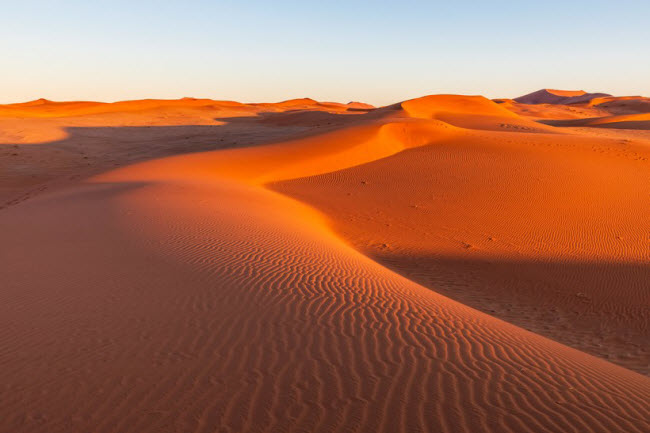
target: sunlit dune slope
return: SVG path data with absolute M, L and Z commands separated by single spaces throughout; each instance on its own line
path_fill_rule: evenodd
M 495 117 L 516 118 L 517 116 L 491 101 L 481 96 L 436 95 L 427 96 L 406 101 L 399 104 L 409 116 L 417 118 L 438 118 L 442 116 L 453 114 L 460 115 L 490 116 Z
M 457 127 L 472 129 L 491 130 L 530 131 L 553 133 L 559 133 L 556 129 L 550 128 L 525 118 L 490 100 L 481 96 L 437 95 L 432 95 L 407 101 L 378 110 L 378 112 L 386 112 L 397 110 L 409 118 L 430 119 L 435 119 Z
M 642 113 L 650 113 L 650 98 L 648 98 L 637 96 L 629 96 L 627 97 L 610 97 L 596 98 L 590 101 L 590 105 L 606 110 L 611 114 L 616 115 Z
M 605 126 L 622 128 L 627 129 L 650 129 L 650 113 L 642 113 L 638 114 L 632 114 L 613 116 L 602 119 L 595 119 L 589 123 L 589 126 Z
M 439 149 L 441 158 L 422 157 L 447 176 L 451 196 L 466 186 L 464 179 L 478 180 L 491 166 L 471 167 L 471 149 L 462 159 L 449 156 L 450 148 L 464 152 L 466 148 L 475 149 L 499 168 L 521 152 L 533 160 L 527 167 L 523 156 L 515 168 L 506 194 L 516 197 L 519 180 L 522 188 L 534 185 L 526 168 L 536 175 L 550 176 L 533 157 L 539 148 L 562 172 L 564 154 L 554 153 L 557 146 L 571 147 L 573 136 L 542 126 L 538 134 L 514 133 L 505 125 L 528 121 L 512 114 L 502 114 L 498 105 L 466 97 L 443 97 L 438 111 L 432 98 L 409 101 L 359 117 L 332 117 L 337 124 L 323 132 L 261 146 L 165 157 L 98 175 L 81 185 L 14 204 L 0 212 L 4 248 L 0 253 L 6 284 L 0 291 L 0 431 L 644 432 L 650 428 L 650 378 L 511 325 L 408 280 L 354 249 L 355 237 L 339 238 L 343 214 L 323 208 L 318 199 L 345 206 L 336 188 L 353 172 L 382 164 L 395 171 L 394 190 L 385 171 L 386 213 L 401 207 L 402 199 L 426 188 L 403 182 L 406 170 L 423 169 L 411 163 L 402 169 L 393 164 L 420 152 L 422 156 Z M 515 241 L 524 230 L 514 218 L 499 223 L 486 205 L 467 221 L 470 234 L 485 212 L 493 228 L 511 225 Z M 326 210 L 322 213 L 265 187 L 300 185 L 301 198 Z M 371 201 L 379 195 L 357 196 L 359 210 L 375 212 Z M 485 184 L 488 202 L 500 177 Z M 451 204 L 447 223 L 463 215 Z M 537 225 L 544 217 L 525 214 Z M 561 193 L 546 198 L 572 200 Z M 482 201 L 466 190 L 469 201 Z M 553 245 L 541 252 L 552 257 Z
M 641 113 L 637 114 L 618 115 L 581 119 L 561 120 L 550 120 L 544 121 L 548 124 L 556 126 L 572 126 L 570 127 L 582 126 L 608 128 L 631 129 L 650 130 L 650 113 Z
M 405 275 L 465 303 L 578 348 L 647 373 L 650 356 L 647 350 L 649 306 L 648 302 L 649 254 L 650 175 L 648 143 L 633 140 L 603 139 L 577 135 L 519 134 L 484 132 L 446 137 L 425 148 L 413 149 L 382 160 L 325 175 L 273 185 L 274 189 L 316 206 L 331 217 L 336 228 L 359 249 Z
M 426 122 L 417 120 L 407 121 L 398 119 L 389 123 L 373 121 L 320 135 L 254 148 L 231 150 L 212 153 L 193 154 L 141 164 L 138 168 L 139 179 L 150 181 L 157 181 L 167 179 L 201 178 L 208 181 L 217 174 L 246 183 L 259 185 L 267 182 L 301 177 L 334 171 L 350 167 L 392 155 L 406 148 L 425 145 L 450 134 L 457 128 L 438 121 Z M 103 181 L 120 181 L 132 178 L 133 169 L 125 168 L 97 177 Z

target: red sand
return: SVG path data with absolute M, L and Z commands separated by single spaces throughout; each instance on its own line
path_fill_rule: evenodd
M 112 104 L 43 102 L 0 107 L 2 187 L 0 270 L 5 282 L 0 289 L 0 384 L 0 431 L 97 432 L 269 432 L 292 431 L 327 432 L 646 432 L 650 427 L 650 379 L 646 376 L 648 364 L 648 285 L 649 143 L 643 133 L 543 125 L 481 97 L 439 95 L 378 109 L 302 99 L 275 104 L 239 104 L 204 100 L 136 101 Z

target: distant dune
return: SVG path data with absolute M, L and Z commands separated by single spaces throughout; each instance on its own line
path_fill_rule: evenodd
M 544 123 L 555 126 L 574 127 L 582 127 L 584 126 L 593 127 L 627 129 L 650 130 L 650 113 L 643 113 L 641 114 L 633 114 L 606 116 L 591 118 L 582 118 L 567 120 L 549 120 Z
M 350 109 L 354 109 L 367 110 L 375 109 L 376 107 L 372 105 L 366 103 L 354 101 L 352 101 L 347 104 L 346 104 Z
M 650 111 L 650 98 L 638 96 L 601 96 L 605 94 L 588 94 L 581 91 L 574 91 L 542 90 L 514 100 L 504 99 L 494 100 L 502 107 L 512 112 L 527 118 L 539 121 L 544 124 L 567 127 L 581 127 L 585 126 L 607 128 L 646 130 L 650 129 L 647 120 L 647 115 Z
M 601 93 L 588 93 L 582 90 L 573 91 L 569 90 L 542 89 L 514 99 L 517 102 L 527 104 L 557 104 L 568 105 L 573 104 L 586 103 L 595 98 L 607 97 L 612 95 Z
M 0 276 L 0 366 L 0 431 L 15 432 L 494 432 L 646 432 L 650 431 L 649 302 L 650 131 L 592 127 L 648 121 L 646 112 L 612 114 L 625 103 L 643 111 L 643 98 L 619 99 L 578 92 L 544 90 L 515 100 L 491 101 L 481 96 L 431 95 L 380 108 L 361 103 L 318 102 L 307 97 L 275 103 L 244 103 L 199 99 L 126 101 L 113 103 L 38 101 L 0 106 Z M 562 129 L 549 123 L 577 120 L 585 123 Z
M 595 98 L 590 101 L 590 105 L 606 110 L 613 114 L 625 114 L 646 113 L 650 113 L 650 98 L 648 98 L 637 96 L 629 96 L 627 97 L 611 97 Z

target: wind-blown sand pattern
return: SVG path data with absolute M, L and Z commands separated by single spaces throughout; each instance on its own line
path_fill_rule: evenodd
M 375 110 L 360 104 L 319 103 L 306 99 L 276 104 L 242 104 L 197 100 L 65 105 L 60 116 L 50 102 L 4 107 L 3 165 L 12 168 L 3 191 L 0 309 L 0 431 L 51 432 L 294 432 L 644 432 L 650 430 L 650 378 L 638 373 L 647 371 L 648 303 L 648 138 L 638 134 L 622 144 L 620 137 L 543 124 L 484 98 L 441 95 L 422 98 Z M 529 317 L 533 302 L 563 319 L 565 324 L 540 333 L 546 317 Z M 564 307 L 601 318 L 599 330 L 591 319 L 566 318 Z M 606 352 L 630 354 L 626 359 L 603 359 Z M 42 171 L 50 166 L 64 181 Z M 525 316 L 536 333 L 523 329 Z M 569 267 L 573 263 L 588 263 L 583 270 Z M 493 318 L 481 299 L 496 309 Z

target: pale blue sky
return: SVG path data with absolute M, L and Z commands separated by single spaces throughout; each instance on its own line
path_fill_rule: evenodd
M 650 1 L 642 0 L 452 1 L 348 1 L 208 1 L 122 0 L 100 1 L 0 0 L 0 103 L 24 101 L 43 97 L 56 100 L 98 100 L 109 101 L 150 97 L 173 98 L 188 96 L 245 101 L 275 101 L 297 97 L 342 101 L 359 100 L 381 105 L 427 94 L 440 93 L 482 94 L 489 97 L 514 97 L 544 87 L 650 95 Z

